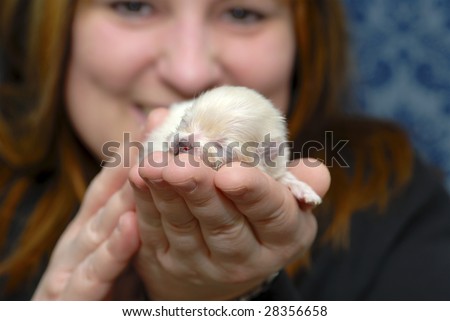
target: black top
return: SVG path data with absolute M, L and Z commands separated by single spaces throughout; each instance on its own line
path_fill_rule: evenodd
M 314 244 L 312 251 L 312 261 L 311 268 L 298 274 L 293 282 L 285 275 L 280 275 L 267 292 L 257 298 L 261 300 L 433 300 L 450 300 L 450 198 L 443 186 L 432 170 L 416 159 L 411 181 L 401 193 L 391 201 L 385 212 L 381 213 L 374 208 L 356 213 L 351 217 L 350 244 L 348 250 L 336 250 L 328 246 Z
M 314 244 L 312 250 L 312 264 L 310 269 L 303 271 L 292 280 L 283 272 L 272 282 L 268 290 L 255 299 L 262 300 L 450 300 L 450 198 L 440 181 L 435 175 L 433 170 L 416 159 L 412 178 L 408 186 L 389 203 L 385 212 L 381 213 L 374 207 L 354 214 L 351 221 L 349 249 L 336 251 L 329 246 Z M 0 278 L 0 299 L 26 300 L 31 298 L 40 275 L 33 282 L 23 287 L 20 292 L 9 296 L 2 294 L 2 283 Z M 13 223 L 11 238 L 17 235 L 17 229 L 23 224 L 24 218 L 19 216 Z M 38 183 L 37 190 L 42 190 L 42 183 Z

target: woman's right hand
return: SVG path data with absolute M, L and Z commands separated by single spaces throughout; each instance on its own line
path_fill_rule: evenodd
M 129 265 L 129 261 L 140 245 L 137 227 L 133 192 L 127 180 L 129 168 L 104 168 L 91 183 L 87 191 L 80 209 L 76 216 L 59 239 L 46 270 L 33 297 L 34 300 L 101 300 L 113 296 L 112 290 L 118 279 Z

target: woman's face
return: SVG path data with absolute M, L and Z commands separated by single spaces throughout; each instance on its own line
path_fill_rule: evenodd
M 101 151 L 104 143 L 111 141 L 123 142 L 123 133 L 130 133 L 133 140 L 138 138 L 138 134 L 145 124 L 147 112 L 158 107 L 166 107 L 175 102 L 191 98 L 208 89 L 222 84 L 246 86 L 255 89 L 269 98 L 283 112 L 287 111 L 290 93 L 290 83 L 295 51 L 295 43 L 290 10 L 278 0 L 155 0 L 133 1 L 92 0 L 81 3 L 77 10 L 73 27 L 73 39 L 66 91 L 67 108 L 71 121 L 82 140 L 98 158 L 104 158 Z

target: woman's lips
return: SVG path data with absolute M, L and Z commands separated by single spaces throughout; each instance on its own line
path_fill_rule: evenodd
M 144 109 L 142 105 L 137 104 L 133 103 L 130 108 L 131 111 L 137 123 L 142 126 L 145 126 L 148 114 L 151 111 L 146 109 Z
M 157 108 L 168 108 L 169 104 L 150 104 L 132 103 L 131 109 L 136 119 L 139 124 L 145 126 L 147 122 L 148 114 L 153 110 Z

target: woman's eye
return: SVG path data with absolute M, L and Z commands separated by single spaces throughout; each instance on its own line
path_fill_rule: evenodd
M 241 23 L 245 23 L 245 24 L 257 22 L 263 19 L 264 19 L 264 15 L 261 13 L 254 10 L 247 9 L 240 7 L 235 7 L 237 8 L 232 8 L 227 11 L 226 14 L 227 19 L 228 19 Z
M 147 16 L 152 13 L 153 9 L 153 7 L 148 3 L 141 1 L 116 1 L 111 4 L 111 7 L 119 13 L 124 15 L 133 16 Z

